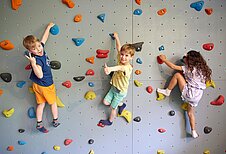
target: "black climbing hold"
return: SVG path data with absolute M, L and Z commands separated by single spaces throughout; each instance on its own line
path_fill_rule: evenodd
M 207 126 L 205 127 L 204 128 L 204 132 L 205 134 L 209 134 L 212 130 L 212 128 Z
M 1 73 L 0 76 L 1 77 L 3 81 L 8 82 L 10 82 L 12 79 L 12 75 L 9 73 Z
M 26 130 L 22 129 L 17 130 L 20 132 L 18 133 L 21 133 L 26 132 L 24 131 Z
M 169 113 L 170 116 L 174 116 L 175 115 L 175 111 L 171 110 Z
M 89 144 L 93 144 L 94 142 L 93 138 L 92 140 L 91 138 L 88 142 Z
M 141 121 L 141 117 L 139 116 L 138 116 L 133 119 L 133 120 L 137 122 L 140 122 Z
M 54 69 L 60 69 L 61 67 L 61 63 L 58 61 L 51 61 L 50 64 L 51 68 Z
M 134 47 L 137 52 L 141 51 L 142 49 L 142 45 L 145 43 L 143 42 L 140 42 L 132 44 L 133 48 Z
M 74 77 L 72 78 L 76 81 L 81 81 L 85 79 L 85 76 L 79 76 L 78 77 Z

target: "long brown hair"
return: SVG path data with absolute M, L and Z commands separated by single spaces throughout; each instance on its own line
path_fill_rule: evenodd
M 207 81 L 211 80 L 211 78 L 212 70 L 210 69 L 202 55 L 199 52 L 192 50 L 188 52 L 186 57 L 187 61 L 188 69 L 192 71 L 193 71 L 194 67 L 195 68 L 199 71 L 197 72 L 201 72 L 201 73 L 204 77 L 205 81 Z

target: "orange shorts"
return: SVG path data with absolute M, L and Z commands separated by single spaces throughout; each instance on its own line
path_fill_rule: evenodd
M 35 94 L 36 98 L 37 104 L 45 103 L 46 102 L 50 105 L 54 104 L 56 101 L 56 92 L 55 85 L 53 84 L 47 87 L 41 86 L 33 82 L 33 90 Z

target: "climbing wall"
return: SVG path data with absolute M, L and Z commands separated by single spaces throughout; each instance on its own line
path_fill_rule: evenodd
M 1 0 L 0 5 L 0 41 L 9 40 L 15 47 L 10 50 L 0 49 L 0 74 L 9 73 L 13 76 L 10 83 L 0 79 L 0 112 L 14 108 L 14 114 L 8 118 L 1 114 L 0 119 L 0 153 L 10 153 L 6 149 L 10 146 L 14 147 L 13 153 L 33 154 L 56 153 L 54 146 L 61 147 L 58 153 L 69 154 L 76 153 L 87 154 L 92 150 L 97 154 L 137 154 L 156 153 L 161 150 L 168 154 L 200 154 L 206 152 L 217 154 L 225 153 L 226 135 L 225 131 L 226 119 L 225 104 L 218 106 L 210 105 L 210 102 L 217 99 L 219 95 L 226 96 L 225 56 L 226 42 L 226 0 L 206 0 L 192 5 L 196 1 L 188 0 L 178 1 L 174 0 L 168 1 L 141 1 L 140 5 L 133 0 L 101 0 L 97 1 L 91 0 L 82 1 L 74 0 L 75 5 L 72 9 L 60 1 L 44 0 L 23 1 L 17 10 L 11 9 L 11 1 Z M 43 116 L 43 122 L 50 131 L 47 135 L 39 132 L 35 129 L 36 119 L 28 117 L 28 110 L 32 107 L 36 107 L 34 94 L 29 91 L 31 84 L 29 78 L 30 70 L 25 69 L 29 62 L 24 56 L 25 49 L 22 44 L 23 38 L 31 34 L 41 37 L 47 24 L 52 21 L 59 27 L 59 34 L 55 35 L 50 34 L 45 48 L 51 60 L 59 61 L 62 67 L 57 70 L 52 70 L 58 96 L 65 106 L 59 109 L 59 119 L 61 124 L 57 129 L 51 126 L 52 119 L 50 109 L 47 104 Z M 158 64 L 156 57 L 163 52 L 172 62 L 179 63 L 184 54 L 191 49 L 200 51 L 213 71 L 212 78 L 216 86 L 207 88 L 199 105 L 195 110 L 196 124 L 199 138 L 193 139 L 190 134 L 189 122 L 186 113 L 181 107 L 182 102 L 178 88 L 173 91 L 171 96 L 161 101 L 157 101 L 156 88 L 166 86 L 174 72 L 164 65 Z M 107 118 L 109 114 L 109 109 L 101 103 L 109 87 L 110 77 L 105 75 L 103 71 L 104 62 L 111 66 L 116 64 L 116 56 L 115 43 L 108 34 L 118 32 L 122 44 L 144 42 L 141 52 L 136 52 L 132 62 L 134 70 L 125 102 L 127 105 L 126 109 L 132 113 L 132 122 L 128 123 L 124 117 L 117 117 L 112 126 L 102 128 L 97 126 L 98 120 Z M 96 49 L 109 50 L 108 58 L 102 59 L 96 58 Z M 96 98 L 92 100 L 85 100 L 84 95 L 91 90 L 95 92 Z M 76 46 L 71 38 L 81 38 L 85 40 L 80 46 Z M 214 48 L 209 51 L 203 48 L 203 44 L 214 43 Z M 74 22 L 74 17 L 78 14 L 82 14 L 82 22 Z M 66 81 L 70 81 L 73 85 L 68 89 L 61 84 Z M 85 75 L 85 80 L 78 82 L 72 78 Z M 89 63 L 84 59 L 95 56 L 94 64 Z M 70 145 L 64 145 L 65 138 L 74 140 Z M 91 68 L 96 74 L 90 76 L 85 73 Z M 210 133 L 204 133 L 205 126 L 213 129 Z M 103 14 L 106 18 L 102 21 L 96 17 Z M 150 94 L 146 90 L 149 85 L 154 91 Z M 137 117 L 141 117 L 140 123 L 133 120 Z M 174 116 L 168 115 L 171 110 L 175 112 Z M 134 74 L 136 70 L 142 71 L 139 75 Z M 23 133 L 19 133 L 18 129 L 25 129 Z M 140 86 L 135 86 L 134 81 L 138 82 Z M 162 134 L 158 129 L 165 130 Z M 94 83 L 94 87 L 88 85 Z M 90 140 L 94 141 L 91 145 Z

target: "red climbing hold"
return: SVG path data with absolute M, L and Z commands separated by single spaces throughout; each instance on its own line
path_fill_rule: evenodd
M 99 49 L 97 50 L 96 51 L 97 55 L 95 56 L 98 58 L 107 58 L 108 56 L 109 50 L 103 50 Z
M 205 43 L 207 44 L 203 44 L 203 49 L 208 50 L 206 51 L 210 51 L 214 48 L 214 44 L 212 43 Z
M 223 104 L 224 102 L 224 96 L 223 95 L 219 95 L 217 99 L 217 100 L 211 102 L 210 104 L 213 105 L 219 106 Z
M 65 139 L 64 144 L 66 146 L 72 143 L 73 140 L 71 139 Z
M 96 125 L 103 128 L 104 127 L 106 126 L 100 122 Z
M 86 75 L 94 75 L 94 73 L 95 75 L 94 70 L 90 69 L 88 71 L 87 69 Z
M 166 130 L 162 128 L 160 128 L 157 130 L 161 133 L 167 132 L 166 131 Z
M 135 2 L 139 5 L 141 5 L 141 0 L 135 0 Z
M 149 86 L 146 88 L 147 92 L 151 94 L 153 92 L 153 88 L 150 86 Z
M 32 67 L 31 64 L 28 64 L 25 68 L 25 70 L 29 70 L 33 68 Z
M 206 8 L 205 11 L 207 15 L 211 15 L 213 13 L 213 9 L 211 8 Z
M 157 61 L 159 64 L 163 64 L 163 62 L 159 56 L 157 56 Z
M 72 85 L 70 81 L 68 80 L 64 82 L 63 81 L 62 85 L 68 88 L 70 88 Z

